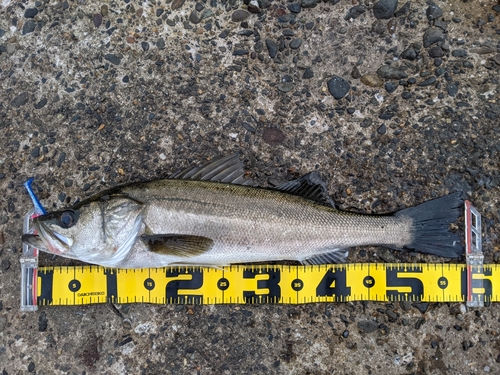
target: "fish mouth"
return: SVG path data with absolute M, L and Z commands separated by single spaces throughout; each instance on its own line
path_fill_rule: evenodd
M 54 231 L 47 226 L 39 222 L 35 221 L 33 226 L 34 228 L 34 232 L 39 234 L 23 234 L 23 241 L 35 247 L 53 254 L 61 254 L 65 253 L 69 251 L 73 241 L 72 239 Z

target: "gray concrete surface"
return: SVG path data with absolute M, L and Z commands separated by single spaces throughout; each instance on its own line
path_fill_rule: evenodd
M 484 216 L 484 249 L 487 263 L 500 261 L 499 123 L 500 5 L 490 0 L 423 2 L 374 2 L 302 0 L 302 7 L 283 1 L 262 0 L 255 14 L 242 12 L 248 6 L 238 1 L 61 1 L 1 1 L 0 6 L 0 257 L 0 369 L 5 374 L 211 374 L 471 374 L 500 372 L 499 308 L 496 304 L 480 309 L 467 309 L 461 304 L 338 303 L 297 306 L 124 306 L 44 307 L 35 313 L 19 313 L 19 296 L 22 217 L 32 206 L 21 184 L 30 176 L 36 177 L 36 190 L 46 208 L 59 208 L 111 185 L 169 176 L 170 172 L 215 156 L 239 152 L 247 158 L 249 171 L 265 187 L 316 169 L 326 178 L 332 196 L 341 208 L 370 213 L 386 213 L 455 191 L 463 191 Z M 443 259 L 376 248 L 352 250 L 349 262 L 439 261 Z M 42 265 L 75 264 L 45 255 L 39 260 Z

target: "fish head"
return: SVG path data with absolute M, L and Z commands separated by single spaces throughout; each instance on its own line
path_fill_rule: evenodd
M 23 241 L 43 251 L 54 254 L 87 262 L 112 266 L 125 257 L 135 241 L 141 228 L 144 205 L 134 200 L 120 196 L 118 197 L 107 197 L 92 201 L 85 202 L 64 210 L 52 212 L 33 219 L 33 226 L 35 234 L 23 234 Z

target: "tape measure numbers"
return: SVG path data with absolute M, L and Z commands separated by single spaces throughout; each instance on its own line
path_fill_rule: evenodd
M 30 284 L 37 289 L 37 305 L 76 305 L 102 303 L 203 304 L 230 304 L 265 303 L 296 304 L 322 302 L 341 302 L 365 300 L 374 301 L 465 302 L 468 295 L 468 266 L 464 264 L 371 264 L 356 264 L 301 266 L 232 266 L 221 269 L 192 267 L 170 267 L 154 269 L 139 269 L 133 270 L 111 269 L 95 266 L 71 267 L 41 267 Z M 498 302 L 500 287 L 500 265 L 483 265 L 472 270 L 472 287 L 474 294 L 485 302 Z

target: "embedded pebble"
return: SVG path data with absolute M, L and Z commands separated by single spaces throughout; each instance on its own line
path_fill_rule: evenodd
M 286 137 L 284 133 L 279 129 L 275 128 L 265 128 L 263 132 L 262 137 L 263 141 L 267 143 L 272 146 L 276 146 L 280 144 L 284 141 Z
M 95 27 L 97 28 L 101 26 L 102 22 L 102 15 L 97 13 L 93 15 L 93 22 Z
M 278 47 L 274 41 L 270 39 L 266 39 L 265 42 L 266 45 L 268 50 L 269 56 L 274 59 L 276 56 L 278 51 Z
M 412 48 L 409 48 L 405 50 L 400 54 L 400 56 L 403 60 L 404 59 L 412 61 L 416 59 L 417 55 L 416 51 Z
M 363 331 L 367 333 L 372 333 L 378 330 L 378 325 L 375 321 L 371 320 L 365 320 L 357 323 L 358 328 Z
M 38 9 L 34 8 L 27 8 L 24 14 L 25 19 L 26 18 L 34 18 L 38 13 Z
M 377 71 L 377 73 L 381 78 L 386 79 L 396 79 L 407 78 L 408 76 L 405 72 L 405 71 L 399 68 L 387 65 L 382 65 Z
M 286 7 L 292 12 L 295 13 L 300 13 L 301 11 L 301 6 L 299 2 L 295 2 L 290 4 Z
M 21 107 L 28 103 L 29 98 L 29 94 L 27 92 L 23 92 L 14 98 L 10 103 L 12 107 L 17 108 Z
M 364 74 L 360 79 L 361 82 L 366 85 L 372 87 L 381 87 L 384 83 L 384 81 L 376 74 Z
M 441 8 L 439 6 L 435 5 L 431 5 L 427 8 L 426 13 L 426 15 L 428 20 L 431 21 L 435 20 L 443 16 L 443 12 Z
M 338 76 L 333 76 L 327 83 L 330 94 L 336 99 L 342 99 L 348 93 L 350 89 L 350 85 L 349 82 Z
M 31 33 L 35 30 L 36 26 L 35 20 L 29 19 L 24 23 L 22 30 L 22 34 L 25 35 Z
M 231 16 L 231 20 L 234 22 L 239 22 L 243 21 L 249 17 L 250 15 L 250 13 L 245 10 L 241 9 L 239 9 L 234 12 L 233 12 Z
M 106 54 L 104 57 L 105 59 L 115 65 L 119 65 L 121 62 L 121 58 L 118 56 L 114 54 Z
M 366 7 L 363 5 L 358 5 L 349 9 L 346 14 L 344 18 L 346 20 L 359 18 L 358 17 L 361 15 L 366 12 Z
M 373 13 L 376 19 L 387 19 L 391 18 L 396 10 L 398 4 L 398 0 L 381 0 L 374 4 L 373 9 Z
M 457 94 L 458 90 L 458 86 L 457 84 L 452 82 L 453 83 L 448 83 L 447 87 L 447 91 L 449 95 L 453 97 Z
M 303 40 L 300 38 L 294 38 L 290 43 L 290 48 L 294 49 L 298 49 L 302 44 Z
M 442 30 L 437 28 L 431 28 L 427 30 L 426 30 L 423 36 L 423 44 L 425 48 L 429 48 L 432 44 L 443 41 L 445 40 L 445 36 Z

